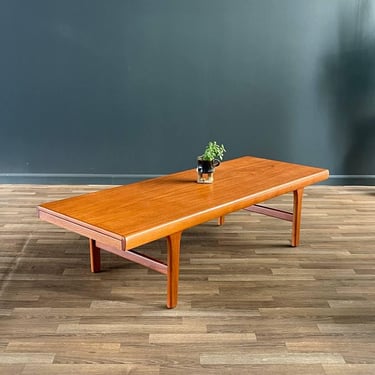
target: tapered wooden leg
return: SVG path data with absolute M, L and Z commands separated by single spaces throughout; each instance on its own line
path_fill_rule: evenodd
M 172 308 L 176 307 L 178 299 L 178 292 L 179 272 L 180 250 L 180 245 L 182 232 L 178 232 L 167 237 L 168 257 L 167 285 L 167 308 Z
M 222 216 L 218 218 L 218 225 L 220 226 L 224 225 L 225 220 L 225 216 Z
M 292 235 L 291 246 L 295 247 L 299 245 L 300 237 L 301 215 L 302 206 L 303 188 L 293 191 L 294 195 L 293 212 L 292 231 Z
M 100 247 L 99 249 L 96 245 L 96 241 L 92 239 L 89 239 L 90 249 L 90 256 L 91 272 L 100 272 L 101 266 Z

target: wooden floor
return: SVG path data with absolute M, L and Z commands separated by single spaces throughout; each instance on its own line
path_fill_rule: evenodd
M 351 375 L 375 374 L 375 187 L 337 187 L 317 186 L 306 189 L 302 217 L 301 245 L 298 249 L 289 247 L 290 223 L 242 211 L 227 216 L 223 228 L 211 222 L 185 231 L 182 241 L 179 302 L 176 309 L 166 310 L 166 281 L 164 276 L 109 254 L 103 255 L 103 272 L 96 274 L 89 273 L 88 240 L 36 219 L 36 208 L 39 203 L 99 189 L 95 186 L 68 186 L 0 185 L 0 374 L 14 375 L 117 374 L 153 374 L 174 375 L 197 374 L 256 374 Z M 165 258 L 165 241 L 161 240 L 143 247 L 144 252 Z M 285 209 L 291 207 L 292 195 L 272 200 L 273 206 Z

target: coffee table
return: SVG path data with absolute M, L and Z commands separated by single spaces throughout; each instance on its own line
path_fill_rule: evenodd
M 224 216 L 241 208 L 293 222 L 291 244 L 294 247 L 299 245 L 302 201 L 303 191 L 306 186 L 328 179 L 329 171 L 325 169 L 260 158 L 247 156 L 223 162 L 215 171 L 215 180 L 213 184 L 196 184 L 196 170 L 192 169 L 127 185 L 111 188 L 43 204 L 37 207 L 39 218 L 89 238 L 91 272 L 100 272 L 100 251 L 104 250 L 157 271 L 167 276 L 167 308 L 173 308 L 177 305 L 178 291 L 180 244 L 183 231 L 213 219 L 218 219 L 218 225 L 224 225 Z M 164 237 L 167 239 L 167 263 L 142 254 L 134 249 L 142 245 Z M 259 203 L 293 191 L 293 213 L 264 206 Z

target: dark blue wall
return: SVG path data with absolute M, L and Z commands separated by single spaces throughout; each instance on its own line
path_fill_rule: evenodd
M 101 176 L 162 174 L 192 167 L 207 141 L 213 138 L 228 148 L 227 159 L 247 154 L 326 167 L 335 175 L 375 175 L 375 130 L 373 105 L 374 21 L 372 0 L 90 0 L 0 0 L 0 182 L 25 181 L 32 175 L 46 178 L 46 182 L 52 182 L 61 174 L 91 175 L 91 182 L 99 182 Z M 72 175 L 67 175 L 70 182 L 79 181 Z

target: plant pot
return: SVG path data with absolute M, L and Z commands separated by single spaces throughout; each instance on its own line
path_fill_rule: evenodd
M 213 175 L 216 167 L 220 165 L 220 161 L 216 159 L 212 160 L 204 160 L 200 157 L 198 157 L 197 160 L 197 182 L 200 183 L 206 183 L 204 184 L 212 183 L 214 180 Z

